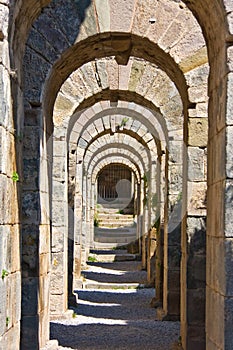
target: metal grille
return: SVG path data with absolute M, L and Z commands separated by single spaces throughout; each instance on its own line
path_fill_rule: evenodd
M 98 176 L 98 195 L 102 198 L 106 200 L 110 200 L 118 198 L 117 188 L 116 187 L 120 180 L 121 182 L 121 193 L 125 199 L 126 198 L 129 197 L 129 189 L 128 191 L 129 186 L 126 186 L 122 180 L 127 180 L 131 182 L 131 172 L 127 167 L 120 164 L 112 164 L 105 167 L 100 172 Z M 124 191 L 124 187 L 125 185 L 125 189 Z

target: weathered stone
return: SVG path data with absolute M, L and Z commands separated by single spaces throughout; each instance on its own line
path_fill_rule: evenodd
M 202 149 L 195 147 L 188 147 L 188 180 L 191 181 L 202 181 L 206 180 L 206 165 L 207 161 L 206 156 L 206 151 Z
M 207 136 L 208 126 L 208 121 L 207 119 L 199 118 L 191 118 L 190 120 L 189 118 L 188 133 L 188 144 L 191 146 L 201 147 L 205 147 L 207 146 L 207 142 L 208 134 Z

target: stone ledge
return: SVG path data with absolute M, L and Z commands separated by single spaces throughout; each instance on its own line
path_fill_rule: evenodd
M 55 320 L 68 319 L 72 318 L 73 314 L 73 310 L 69 310 L 69 308 L 67 311 L 62 314 L 51 314 L 50 316 L 50 320 Z

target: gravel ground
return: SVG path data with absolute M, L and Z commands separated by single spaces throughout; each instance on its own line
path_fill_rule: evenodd
M 131 289 L 129 284 L 128 289 L 118 289 L 118 287 L 109 290 L 103 289 L 83 289 L 77 291 L 79 299 L 78 307 L 73 309 L 76 316 L 69 320 L 61 320 L 51 322 L 51 339 L 58 339 L 60 345 L 58 349 L 63 350 L 69 349 L 84 350 L 147 350 L 148 348 L 156 350 L 168 350 L 173 348 L 173 344 L 179 339 L 179 322 L 163 322 L 156 320 L 156 310 L 150 307 L 150 302 L 155 294 L 154 288 L 135 289 Z M 114 263 L 101 263 L 90 264 L 88 270 L 83 272 L 84 275 L 93 281 L 98 282 L 120 283 L 133 282 L 144 283 L 146 276 L 146 271 L 139 271 L 139 267 L 138 262 L 118 262 Z

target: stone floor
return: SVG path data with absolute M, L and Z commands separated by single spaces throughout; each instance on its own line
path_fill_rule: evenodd
M 73 318 L 69 320 L 60 320 L 51 322 L 51 338 L 59 341 L 60 346 L 52 349 L 101 350 L 148 350 L 146 349 L 167 350 L 177 348 L 177 343 L 179 339 L 179 322 L 161 322 L 156 319 L 156 309 L 150 307 L 150 302 L 156 291 L 152 288 L 145 288 L 146 276 L 146 272 L 140 269 L 140 261 L 124 261 L 121 251 L 103 252 L 95 252 L 95 262 L 89 263 L 87 269 L 83 271 L 84 289 L 77 290 L 79 300 L 78 307 L 73 309 Z M 106 252 L 107 262 L 102 261 Z M 120 261 L 111 262 L 111 258 L 113 260 L 119 259 Z M 97 262 L 99 256 L 102 262 Z M 113 258 L 116 253 L 117 257 Z

